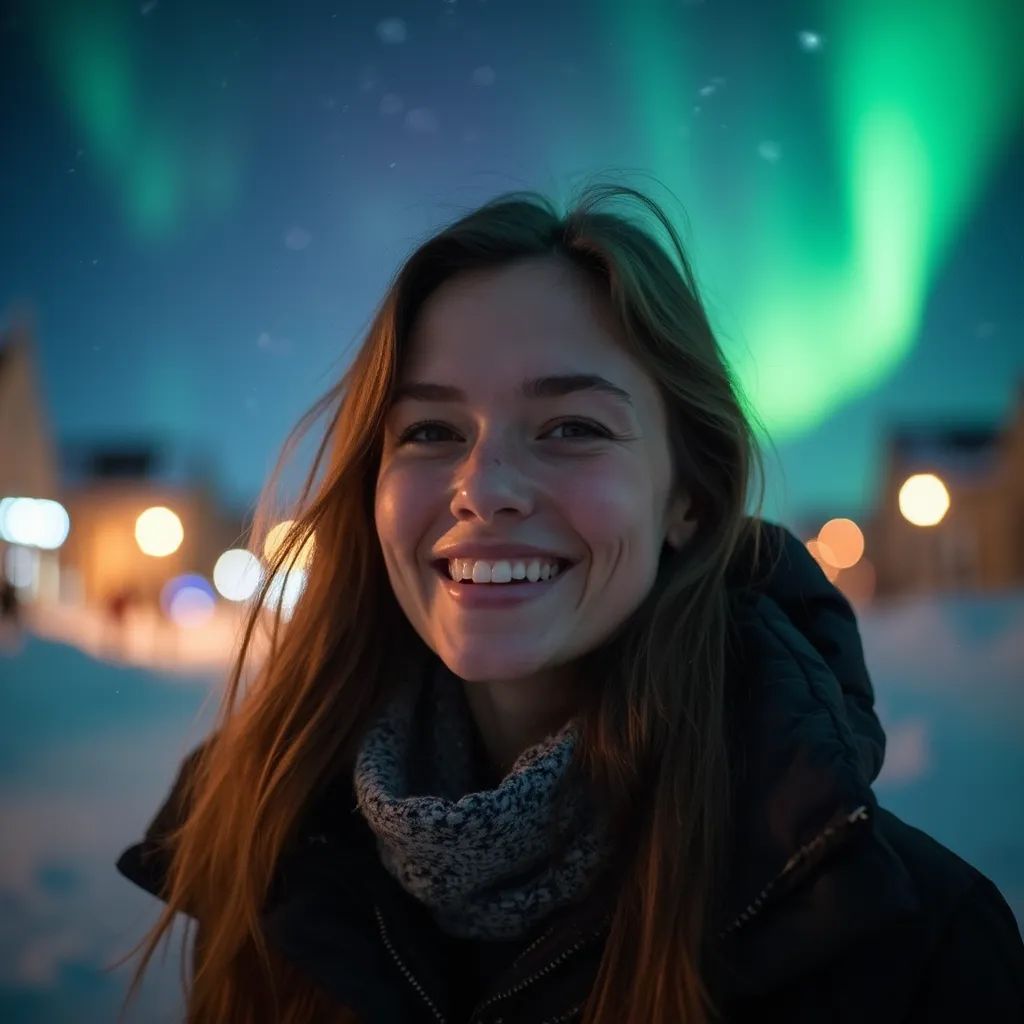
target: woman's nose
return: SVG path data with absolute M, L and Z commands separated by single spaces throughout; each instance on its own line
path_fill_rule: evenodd
M 532 488 L 526 475 L 509 456 L 492 451 L 473 454 L 462 463 L 455 480 L 451 510 L 456 519 L 477 518 L 486 521 L 493 519 L 498 512 L 509 511 L 524 515 L 528 514 L 533 503 Z

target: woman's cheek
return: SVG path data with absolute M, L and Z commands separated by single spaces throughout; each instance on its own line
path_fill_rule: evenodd
M 418 542 L 419 524 L 423 517 L 425 492 L 423 487 L 417 485 L 413 474 L 385 467 L 378 478 L 375 500 L 375 518 L 378 535 L 386 553 L 390 551 L 401 555 L 413 553 Z
M 635 484 L 622 480 L 588 480 L 564 492 L 565 507 L 571 510 L 571 517 L 577 531 L 592 548 L 619 538 L 624 539 L 640 526 L 639 513 L 646 507 L 644 493 Z

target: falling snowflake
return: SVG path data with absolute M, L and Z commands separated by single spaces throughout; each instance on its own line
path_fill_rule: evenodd
M 376 26 L 376 32 L 379 39 L 386 44 L 396 45 L 404 42 L 407 37 L 407 30 L 405 21 L 400 18 L 392 17 L 380 20 Z
M 475 68 L 472 74 L 472 78 L 475 84 L 482 86 L 492 86 L 496 80 L 496 73 L 492 67 L 485 65 Z
M 256 343 L 257 347 L 263 351 L 275 354 L 287 354 L 291 348 L 291 342 L 289 338 L 285 337 L 274 337 L 269 332 L 263 331 L 258 337 Z
M 428 108 L 421 108 L 409 109 L 405 119 L 406 124 L 409 129 L 418 134 L 424 134 L 436 132 L 438 128 L 438 119 L 436 114 Z
M 404 108 L 404 101 L 401 96 L 393 93 L 387 93 L 380 98 L 379 109 L 380 113 L 386 115 L 392 115 L 400 113 Z
M 285 246 L 290 250 L 297 251 L 305 249 L 310 243 L 312 239 L 310 232 L 303 228 L 298 226 L 293 226 L 287 232 L 284 239 Z
M 781 158 L 781 149 L 778 143 L 770 140 L 763 140 L 758 147 L 758 155 L 763 159 L 771 163 L 777 163 Z
M 143 16 L 147 16 L 160 5 L 159 4 L 158 0 L 147 0 L 140 5 L 140 12 Z
M 820 34 L 810 31 L 805 30 L 798 33 L 798 40 L 801 48 L 806 52 L 814 52 L 820 50 L 823 40 Z

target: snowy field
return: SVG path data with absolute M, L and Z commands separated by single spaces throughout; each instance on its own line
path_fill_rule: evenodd
M 155 917 L 157 902 L 119 877 L 112 866 L 121 849 L 136 839 L 164 794 L 182 755 L 203 735 L 210 719 L 211 668 L 192 665 L 189 674 L 100 660 L 98 649 L 30 635 L 0 651 L 0 912 L 0 1019 L 7 1024 L 111 1024 L 116 1020 L 129 969 L 103 970 L 131 947 Z M 1024 922 L 1024 607 L 1024 592 L 1001 598 L 931 600 L 873 609 L 860 615 L 864 642 L 889 743 L 885 768 L 876 788 L 881 802 L 910 823 L 924 829 L 993 879 Z M 125 1021 L 155 1024 L 180 1020 L 176 948 L 172 945 L 162 967 L 155 969 Z

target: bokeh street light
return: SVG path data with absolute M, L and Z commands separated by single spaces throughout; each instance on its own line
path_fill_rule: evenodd
M 264 541 L 263 550 L 264 558 L 271 563 L 296 523 L 292 520 L 286 520 L 277 524 L 269 530 Z M 292 563 L 294 568 L 300 570 L 307 570 L 312 556 L 315 540 L 311 534 L 300 550 Z
M 247 549 L 229 549 L 218 558 L 213 571 L 213 582 L 218 592 L 226 599 L 237 602 L 244 602 L 251 598 L 260 584 L 264 572 L 259 559 Z
M 162 506 L 155 506 L 147 509 L 138 516 L 135 526 L 135 538 L 141 551 L 153 557 L 165 557 L 176 552 L 184 539 L 184 531 L 180 518 L 169 508 Z
M 59 502 L 49 499 L 39 499 L 24 497 L 6 497 L 0 501 L 0 538 L 12 544 L 49 550 L 55 550 L 63 544 L 70 530 L 70 521 L 67 511 Z
M 176 577 L 168 581 L 162 589 L 160 599 L 161 606 L 170 619 L 178 625 L 188 628 L 192 628 L 204 624 L 215 612 L 216 600 L 213 588 L 203 576 L 189 573 Z
M 306 572 L 300 569 L 281 570 L 272 580 L 267 592 L 265 608 L 272 613 L 277 611 L 279 604 L 283 621 L 289 621 L 305 587 L 306 579 Z
M 906 480 L 900 489 L 898 498 L 899 510 L 907 521 L 914 525 L 923 527 L 936 525 L 944 518 L 950 506 L 950 495 L 944 483 L 934 474 L 927 473 L 913 475 Z
M 819 531 L 817 539 L 822 556 L 834 567 L 841 570 L 850 569 L 860 561 L 865 549 L 864 535 L 856 523 L 847 518 L 834 518 L 825 523 Z

